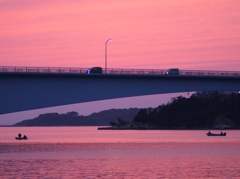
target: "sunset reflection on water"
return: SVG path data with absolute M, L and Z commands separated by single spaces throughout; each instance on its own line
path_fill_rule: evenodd
M 26 128 L 1 128 L 4 132 L 0 134 L 0 165 L 1 163 L 0 176 L 7 178 L 231 178 L 240 176 L 240 146 L 239 131 L 227 131 L 227 137 L 207 137 L 204 130 L 196 131 L 154 131 L 98 131 L 96 127 L 30 127 Z M 23 131 L 29 137 L 29 141 L 15 141 L 14 137 L 19 131 Z
M 30 139 L 26 141 L 19 141 L 18 143 L 34 143 L 32 142 L 41 143 L 45 142 L 54 143 L 132 143 L 130 142 L 139 143 L 173 142 L 204 142 L 204 143 L 208 142 L 212 143 L 213 142 L 221 143 L 222 142 L 239 141 L 240 132 L 232 130 L 228 130 L 226 137 L 206 137 L 207 130 L 97 130 L 97 127 L 2 127 L 0 137 L 1 142 L 12 142 L 16 143 L 14 140 L 18 133 L 25 135 Z M 213 133 L 220 133 L 220 130 L 212 130 Z

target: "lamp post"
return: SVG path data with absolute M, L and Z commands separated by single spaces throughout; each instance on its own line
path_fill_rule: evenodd
M 110 41 L 112 41 L 112 38 L 110 38 L 106 41 L 105 46 L 105 73 L 107 73 L 107 43 Z

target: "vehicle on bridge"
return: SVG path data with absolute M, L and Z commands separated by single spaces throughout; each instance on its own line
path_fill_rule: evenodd
M 179 75 L 180 73 L 179 74 L 179 69 L 177 68 L 172 68 L 168 69 L 164 74 L 167 75 Z
M 102 74 L 103 71 L 101 67 L 93 67 L 89 69 L 85 72 L 88 74 Z

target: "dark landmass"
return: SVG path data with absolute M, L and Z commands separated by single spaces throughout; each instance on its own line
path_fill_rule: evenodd
M 12 126 L 106 126 L 104 127 L 100 127 L 99 130 L 125 130 L 129 129 L 130 130 L 134 129 L 139 130 L 178 129 L 188 130 L 195 129 L 240 129 L 240 93 L 235 93 L 225 94 L 225 93 L 214 91 L 216 92 L 203 92 L 194 94 L 188 98 L 180 96 L 172 99 L 169 103 L 161 105 L 155 108 L 148 108 L 140 109 L 136 108 L 124 109 L 113 109 L 102 111 L 98 113 L 94 113 L 88 116 L 81 116 L 76 112 L 69 112 L 65 114 L 52 113 L 42 114 L 35 118 L 22 121 Z
M 105 129 L 112 130 L 121 129 L 136 129 L 140 130 L 149 129 L 240 129 L 240 93 L 233 93 L 227 94 L 220 92 L 215 91 L 213 92 L 204 92 L 193 94 L 190 98 L 186 98 L 181 96 L 171 99 L 173 100 L 167 104 L 161 105 L 156 108 L 149 108 L 141 109 L 133 119 L 133 120 L 129 122 L 121 119 L 117 121 L 110 123 L 112 127 L 107 127 L 99 128 L 100 131 Z
M 31 119 L 24 120 L 13 125 L 14 126 L 109 126 L 109 123 L 119 118 L 123 119 L 125 121 L 131 121 L 136 115 L 140 109 L 136 108 L 131 108 L 129 109 L 112 109 L 103 111 L 96 113 L 94 113 L 88 116 L 81 116 L 76 112 L 69 112 L 65 114 L 54 113 L 50 113 L 42 114 L 35 118 Z

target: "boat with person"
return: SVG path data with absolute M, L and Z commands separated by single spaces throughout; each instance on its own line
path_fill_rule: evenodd
M 16 140 L 25 140 L 29 139 L 25 136 L 23 137 L 15 137 Z
M 28 139 L 26 135 L 25 134 L 22 138 L 22 136 L 19 132 L 18 137 L 15 137 L 16 140 L 27 140 Z
M 207 134 L 206 132 L 207 136 L 226 136 L 226 132 L 224 133 L 223 134 L 222 130 L 220 134 L 217 134 L 211 133 L 210 130 Z

